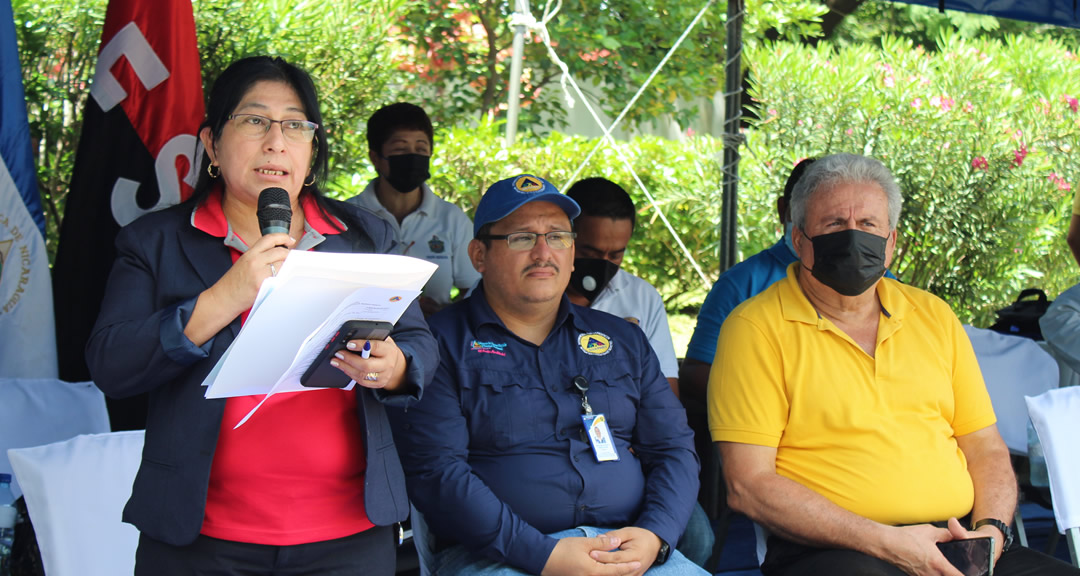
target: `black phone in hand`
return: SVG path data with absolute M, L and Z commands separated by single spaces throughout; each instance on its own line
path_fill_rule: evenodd
M 948 561 L 966 576 L 993 576 L 994 540 L 990 537 L 976 537 L 974 538 L 953 540 L 948 542 L 940 542 L 936 545 Z
M 338 368 L 331 366 L 330 361 L 338 351 L 346 350 L 347 343 L 352 340 L 385 340 L 393 328 L 393 324 L 383 321 L 352 320 L 344 322 L 330 339 L 316 358 L 300 378 L 301 386 L 317 388 L 345 388 L 352 380 Z

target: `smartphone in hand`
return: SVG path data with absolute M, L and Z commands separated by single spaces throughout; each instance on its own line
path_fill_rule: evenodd
M 993 576 L 994 540 L 990 537 L 976 537 L 974 538 L 953 540 L 948 542 L 940 542 L 936 545 L 948 561 L 966 576 Z
M 383 321 L 352 320 L 344 322 L 327 343 L 323 349 L 301 377 L 300 382 L 304 387 L 323 388 L 345 388 L 351 380 L 347 375 L 338 368 L 331 366 L 330 361 L 338 351 L 345 350 L 349 353 L 354 353 L 346 349 L 348 341 L 361 339 L 370 340 L 385 340 L 393 328 L 393 324 Z

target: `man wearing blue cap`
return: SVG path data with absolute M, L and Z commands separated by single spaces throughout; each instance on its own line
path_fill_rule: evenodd
M 477 208 L 468 255 L 483 279 L 467 300 L 449 306 L 428 321 L 440 345 L 440 365 L 422 400 L 405 413 L 395 413 L 399 451 L 406 472 L 409 495 L 433 534 L 435 555 L 428 569 L 438 575 L 468 574 L 627 575 L 706 574 L 673 549 L 689 519 L 698 489 L 698 463 L 683 409 L 664 378 L 645 334 L 620 318 L 571 304 L 564 293 L 573 267 L 575 235 L 570 224 L 580 211 L 578 205 L 541 177 L 525 174 L 492 184 Z

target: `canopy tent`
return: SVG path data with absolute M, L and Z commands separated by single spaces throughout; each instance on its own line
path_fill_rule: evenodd
M 1011 19 L 1029 21 L 1076 28 L 1080 26 L 1080 18 L 1078 18 L 1078 0 L 901 0 L 891 1 L 935 7 L 942 11 L 947 9 Z

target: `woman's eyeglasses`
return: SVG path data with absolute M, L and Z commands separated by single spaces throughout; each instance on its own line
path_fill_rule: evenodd
M 227 117 L 239 133 L 247 137 L 260 138 L 267 134 L 274 123 L 280 124 L 283 136 L 293 142 L 304 143 L 311 142 L 319 125 L 313 122 L 302 120 L 274 120 L 257 114 L 232 114 Z

